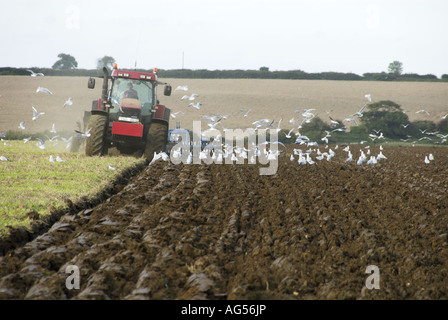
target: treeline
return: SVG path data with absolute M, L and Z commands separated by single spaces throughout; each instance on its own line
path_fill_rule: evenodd
M 268 67 L 263 67 L 258 70 L 243 70 L 239 69 L 233 70 L 213 70 L 201 69 L 197 70 L 189 69 L 173 69 L 171 70 L 159 69 L 158 72 L 159 77 L 164 78 L 206 79 L 279 79 L 302 80 L 338 80 L 359 81 L 363 80 L 368 81 L 440 81 L 448 82 L 448 74 L 443 74 L 440 79 L 436 76 L 431 74 L 421 75 L 412 73 L 408 74 L 396 74 L 383 72 L 379 73 L 365 73 L 361 76 L 353 73 L 327 72 L 313 73 L 308 73 L 301 70 L 279 71 L 270 71 Z M 30 75 L 29 69 L 37 73 L 40 72 L 47 76 L 100 76 L 102 72 L 96 69 L 78 69 L 60 70 L 49 68 L 23 68 L 2 67 L 0 70 L 0 75 Z M 136 69 L 136 71 L 145 72 L 152 72 L 152 70 L 142 69 Z

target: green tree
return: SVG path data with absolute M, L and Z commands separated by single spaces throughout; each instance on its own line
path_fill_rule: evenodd
M 102 70 L 104 66 L 105 67 L 110 71 L 111 69 L 112 71 L 113 66 L 116 61 L 113 57 L 109 56 L 105 56 L 97 60 L 97 69 Z
M 407 134 L 405 127 L 409 122 L 409 118 L 403 111 L 399 105 L 392 101 L 386 100 L 370 104 L 368 106 L 362 117 L 360 118 L 362 123 L 366 128 L 368 133 L 378 134 L 376 132 L 381 131 L 385 137 L 393 139 L 401 138 L 405 138 Z
M 403 64 L 401 62 L 397 61 L 394 61 L 389 64 L 388 69 L 389 73 L 391 73 L 395 75 L 401 75 L 403 70 Z
M 68 54 L 60 53 L 58 56 L 59 60 L 56 61 L 52 67 L 53 69 L 60 70 L 67 70 L 74 69 L 78 67 L 78 63 L 74 57 Z

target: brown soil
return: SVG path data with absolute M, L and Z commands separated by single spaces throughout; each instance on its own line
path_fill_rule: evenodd
M 120 191 L 98 205 L 63 215 L 48 231 L 22 246 L 6 253 L 0 260 L 0 299 L 303 299 L 448 299 L 448 148 L 385 147 L 383 153 L 387 158 L 374 165 L 356 165 L 361 146 L 351 146 L 354 162 L 345 163 L 346 153 L 339 148 L 332 161 L 322 160 L 313 165 L 301 165 L 289 159 L 293 147 L 282 153 L 277 174 L 272 176 L 259 176 L 259 165 L 176 165 L 160 160 L 145 168 Z M 67 265 L 76 265 L 80 272 L 80 288 L 69 290 L 65 286 Z M 380 271 L 380 289 L 366 289 L 366 267 L 376 264 Z M 432 152 L 436 159 L 427 165 L 422 159 Z M 371 146 L 372 154 L 378 154 L 378 146 Z

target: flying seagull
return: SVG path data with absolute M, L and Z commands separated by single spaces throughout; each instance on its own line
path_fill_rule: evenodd
M 182 86 L 175 87 L 177 88 L 173 91 L 181 90 L 182 91 L 188 91 L 189 89 L 190 88 L 186 85 Z
M 20 129 L 25 130 L 25 125 L 24 127 L 25 123 L 23 120 L 22 123 L 21 121 L 18 127 Z
M 67 101 L 64 103 L 63 108 L 65 108 L 67 106 L 71 106 L 73 103 L 72 97 L 69 97 Z
M 33 112 L 33 117 L 32 119 L 33 121 L 38 119 L 40 116 L 45 115 L 45 112 L 41 112 L 39 113 L 34 106 L 32 106 Z
M 42 87 L 38 87 L 36 91 L 37 92 L 43 92 L 51 95 L 53 94 L 49 89 Z
M 43 76 L 45 75 L 42 73 L 35 73 L 32 69 L 31 71 L 30 69 L 26 71 L 30 72 L 32 77 Z
M 170 114 L 172 118 L 176 118 L 176 115 L 180 113 L 184 114 L 184 112 L 180 111 L 173 113 Z
M 199 110 L 202 104 L 199 102 L 195 104 L 194 103 L 190 103 L 188 106 L 189 107 L 193 107 Z
M 241 109 L 240 110 L 243 114 L 244 117 L 247 117 L 248 113 L 252 110 L 250 109 L 247 111 L 243 111 L 245 110 Z

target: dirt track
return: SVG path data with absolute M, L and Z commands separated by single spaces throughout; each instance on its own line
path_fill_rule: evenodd
M 63 216 L 51 229 L 34 240 L 0 258 L 0 299 L 349 299 L 448 299 L 448 148 L 385 147 L 383 153 L 388 157 L 375 165 L 357 165 L 355 159 L 361 146 L 351 146 L 354 162 L 345 163 L 346 153 L 339 148 L 335 157 L 330 161 L 322 160 L 313 165 L 301 165 L 289 159 L 291 148 L 281 156 L 277 175 L 260 177 L 257 165 L 175 165 L 161 160 L 147 167 L 119 192 L 100 205 Z M 80 289 L 67 290 L 65 283 L 67 265 L 76 265 L 80 272 Z M 366 290 L 366 267 L 375 264 L 380 270 L 380 289 Z M 424 156 L 433 153 L 436 159 L 428 165 L 423 162 Z M 378 147 L 371 146 L 372 154 L 378 154 Z

